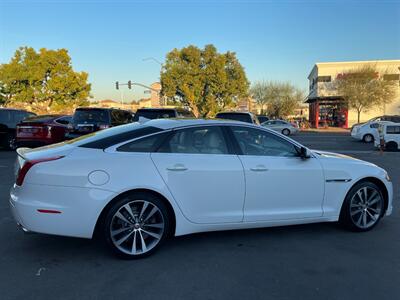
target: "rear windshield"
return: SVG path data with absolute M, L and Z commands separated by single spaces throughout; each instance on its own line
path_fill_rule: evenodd
M 173 110 L 161 109 L 163 110 L 142 110 L 138 109 L 133 119 L 134 123 L 135 122 L 139 121 L 139 117 L 143 117 L 149 119 L 171 118 L 175 118 L 175 111 Z
M 251 118 L 250 115 L 246 114 L 236 113 L 220 113 L 216 115 L 216 118 L 233 120 L 245 122 L 249 123 L 253 123 Z
M 72 122 L 76 124 L 83 123 L 110 123 L 109 112 L 108 110 L 96 109 L 79 109 L 75 111 L 75 112 L 72 119 Z
M 76 138 L 65 142 L 66 143 L 81 147 L 90 148 L 101 149 L 105 149 L 109 147 L 120 143 L 126 141 L 139 137 L 158 132 L 162 131 L 162 129 L 137 123 L 128 123 L 130 124 L 122 125 L 99 131 Z

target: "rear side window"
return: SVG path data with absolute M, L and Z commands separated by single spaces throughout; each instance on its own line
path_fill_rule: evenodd
M 212 126 L 206 127 L 197 127 L 178 130 L 160 147 L 159 152 L 168 153 L 202 154 L 228 154 L 228 150 L 222 130 L 220 127 Z
M 379 123 L 372 123 L 371 125 L 370 123 L 370 128 L 378 128 L 379 127 Z
M 65 142 L 81 147 L 88 148 L 101 149 L 105 149 L 114 145 L 137 138 L 143 136 L 162 131 L 162 129 L 150 126 L 148 126 L 136 123 L 130 123 L 132 124 L 123 125 L 114 127 L 79 137 L 75 139 Z
M 386 131 L 387 134 L 400 134 L 400 126 L 387 126 Z
M 169 132 L 171 131 L 167 132 L 156 134 L 136 140 L 121 146 L 117 148 L 117 151 L 122 152 L 152 152 L 156 151 L 166 138 L 172 132 Z

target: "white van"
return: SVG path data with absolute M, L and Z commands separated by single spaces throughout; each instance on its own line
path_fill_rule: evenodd
M 399 150 L 400 150 L 400 123 L 387 123 L 383 124 L 380 124 L 378 129 L 379 135 L 379 139 L 375 139 L 374 146 L 378 148 L 380 147 L 380 139 L 384 139 L 383 140 L 385 147 L 383 148 L 390 151 Z
M 378 128 L 380 124 L 400 124 L 400 123 L 394 123 L 390 121 L 369 121 L 366 123 L 360 124 L 353 127 L 351 131 L 351 135 L 353 139 L 361 140 L 366 143 L 370 143 L 379 140 Z

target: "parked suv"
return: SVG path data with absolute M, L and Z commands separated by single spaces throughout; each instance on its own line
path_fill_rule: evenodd
M 68 131 L 66 135 L 66 139 L 70 139 L 111 127 L 126 124 L 132 122 L 132 115 L 130 111 L 118 109 L 110 108 L 77 108 L 74 113 L 71 122 L 68 126 Z
M 63 115 L 41 115 L 27 118 L 22 121 L 17 125 L 16 134 L 16 143 L 18 147 L 33 147 L 47 145 L 64 141 L 68 126 L 71 121 L 71 116 Z
M 140 121 L 140 117 L 142 117 L 146 119 L 150 119 L 171 118 L 195 118 L 194 114 L 190 111 L 182 108 L 140 108 L 142 109 L 138 109 L 134 116 L 133 121 L 134 122 Z
M 35 114 L 27 111 L 23 110 L 4 108 L 0 108 L 0 146 L 5 147 L 11 149 L 16 149 L 16 125 L 24 119 L 28 117 L 35 116 Z
M 219 119 L 226 119 L 239 121 L 249 123 L 255 124 L 259 125 L 260 123 L 256 115 L 253 114 L 249 112 L 219 112 L 221 113 L 217 113 L 215 117 Z
M 383 141 L 384 150 L 393 151 L 400 150 L 400 123 L 388 122 L 384 122 L 386 123 L 381 122 L 381 125 L 380 123 L 378 129 L 379 135 L 379 139 L 375 139 L 374 144 L 375 148 L 380 148 L 381 146 L 381 138 Z

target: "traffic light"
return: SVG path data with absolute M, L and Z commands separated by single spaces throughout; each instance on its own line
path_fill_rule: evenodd
M 128 82 L 128 88 L 131 89 L 132 87 L 132 83 L 130 79 Z
M 115 84 L 116 86 L 117 91 L 119 88 L 119 82 L 117 80 Z

